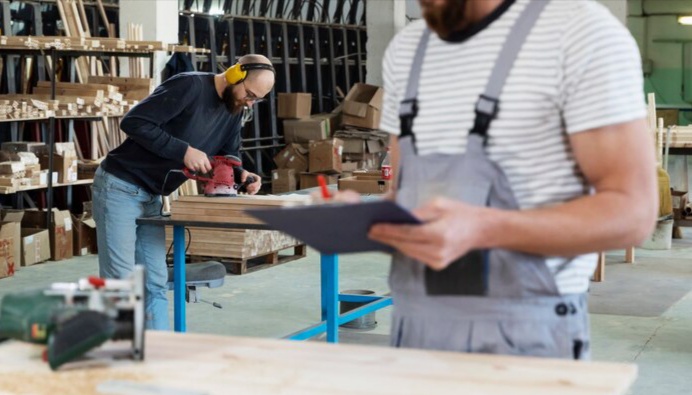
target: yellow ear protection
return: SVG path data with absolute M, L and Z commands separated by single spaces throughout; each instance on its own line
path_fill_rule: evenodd
M 227 69 L 224 74 L 227 82 L 232 85 L 240 83 L 247 77 L 248 71 L 255 70 L 267 70 L 271 71 L 275 73 L 273 66 L 269 64 L 259 63 L 250 63 L 244 64 L 236 63 L 236 64 Z

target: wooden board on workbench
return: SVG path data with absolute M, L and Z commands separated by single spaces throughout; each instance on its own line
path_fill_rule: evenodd
M 343 344 L 337 346 L 318 342 L 306 342 L 156 331 L 146 331 L 146 357 L 144 361 L 104 358 L 104 351 L 124 350 L 130 344 L 125 342 L 111 343 L 99 351 L 100 358 L 74 363 L 54 373 L 40 357 L 45 347 L 12 341 L 0 344 L 0 387 L 6 395 L 33 394 L 98 394 L 97 387 L 107 382 L 130 384 L 131 392 L 162 393 L 196 393 L 212 395 L 241 394 L 320 394 L 339 395 L 367 393 L 371 395 L 406 394 L 561 395 L 624 395 L 637 377 L 637 366 L 633 364 L 609 363 L 445 352 Z
M 228 197 L 182 196 L 171 204 L 172 220 L 219 222 L 247 224 L 262 224 L 263 222 L 242 212 L 247 209 L 270 208 L 277 208 L 289 205 L 304 204 L 309 201 L 309 197 L 305 196 L 296 197 L 278 196 L 250 196 Z

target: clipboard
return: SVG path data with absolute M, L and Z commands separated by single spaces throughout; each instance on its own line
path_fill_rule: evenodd
M 369 252 L 376 251 L 390 253 L 395 250 L 391 247 L 369 239 L 367 235 L 371 226 L 378 223 L 407 224 L 421 224 L 421 222 L 408 211 L 392 201 L 382 201 L 351 204 L 330 203 L 321 205 L 268 209 L 246 210 L 247 214 L 261 220 L 274 229 L 288 234 L 300 240 L 306 244 L 324 254 L 335 254 Z

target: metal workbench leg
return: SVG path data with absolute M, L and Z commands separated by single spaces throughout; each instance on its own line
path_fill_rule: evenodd
M 186 332 L 186 328 L 185 282 L 185 230 L 184 226 L 176 225 L 173 228 L 174 258 L 174 330 L 177 332 Z
M 327 342 L 334 343 L 338 343 L 339 314 L 338 307 L 338 255 L 321 254 L 321 283 L 322 321 L 326 320 L 327 332 Z

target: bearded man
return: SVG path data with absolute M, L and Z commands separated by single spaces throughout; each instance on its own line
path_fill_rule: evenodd
M 94 217 L 97 225 L 100 276 L 104 278 L 126 278 L 133 270 L 136 263 L 146 267 L 146 323 L 148 329 L 169 329 L 165 236 L 164 227 L 136 224 L 137 218 L 160 215 L 163 197 L 176 189 L 187 179 L 179 172 L 171 172 L 185 167 L 193 171 L 205 173 L 211 170 L 209 157 L 215 155 L 233 155 L 239 157 L 243 110 L 262 100 L 273 89 L 275 74 L 271 62 L 262 55 L 247 55 L 240 58 L 237 64 L 220 74 L 194 72 L 178 74 L 158 86 L 153 93 L 127 113 L 120 126 L 128 137 L 123 144 L 110 152 L 97 171 L 92 188 Z M 247 186 L 248 193 L 256 194 L 261 186 L 260 177 L 242 170 L 241 183 L 253 176 L 255 181 Z
M 391 42 L 383 59 L 384 101 L 380 129 L 391 134 L 397 203 L 413 211 L 424 225 L 375 225 L 369 236 L 396 249 L 389 278 L 393 301 L 392 342 L 394 346 L 468 352 L 587 359 L 591 350 L 586 296 L 597 259 L 595 252 L 637 245 L 653 231 L 658 207 L 652 137 L 647 129 L 640 55 L 632 35 L 605 7 L 592 0 L 420 0 L 424 18 L 407 26 Z M 636 207 L 624 217 L 619 210 L 635 200 Z

